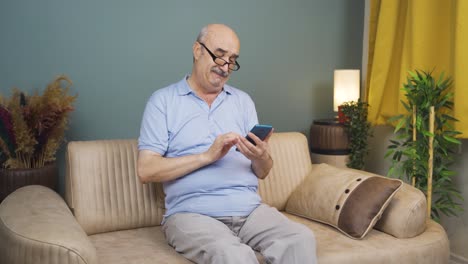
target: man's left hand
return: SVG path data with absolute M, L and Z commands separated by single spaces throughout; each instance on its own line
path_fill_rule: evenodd
M 257 144 L 255 145 L 250 142 L 244 137 L 240 138 L 239 142 L 237 143 L 237 147 L 242 154 L 243 154 L 249 159 L 253 161 L 256 160 L 269 159 L 269 145 L 268 143 L 269 139 L 273 133 L 273 129 L 263 141 L 254 134 L 250 132 L 249 131 L 248 136 Z

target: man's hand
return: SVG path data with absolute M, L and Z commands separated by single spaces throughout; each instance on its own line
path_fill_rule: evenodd
M 252 161 L 260 159 L 264 159 L 269 156 L 269 147 L 268 143 L 269 139 L 273 133 L 273 129 L 267 136 L 264 141 L 263 141 L 254 134 L 250 132 L 248 134 L 251 139 L 257 144 L 255 145 L 251 144 L 245 137 L 242 137 L 237 145 L 237 147 L 241 153 L 245 155 L 248 159 L 252 160 Z
M 242 136 L 237 144 L 239 151 L 252 161 L 252 168 L 257 177 L 261 179 L 265 178 L 268 174 L 270 170 L 273 165 L 273 161 L 269 153 L 269 146 L 268 142 L 270 138 L 274 131 L 272 130 L 265 139 L 264 141 L 263 141 L 255 135 L 249 132 L 249 137 L 257 144 L 255 145 L 251 144 L 246 138 L 243 137 Z
M 238 143 L 241 136 L 238 134 L 231 132 L 232 133 L 223 134 L 217 137 L 211 146 L 204 154 L 208 159 L 209 163 L 215 162 L 223 157 L 229 152 L 230 148 L 237 144 Z

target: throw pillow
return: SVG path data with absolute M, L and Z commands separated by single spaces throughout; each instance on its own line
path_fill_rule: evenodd
M 291 195 L 285 208 L 286 212 L 324 223 L 333 226 L 348 236 L 355 239 L 362 239 L 374 226 L 387 206 L 392 198 L 402 185 L 400 180 L 388 178 L 369 173 L 364 173 L 358 170 L 344 168 L 338 168 L 325 164 L 313 165 L 310 173 L 299 186 Z

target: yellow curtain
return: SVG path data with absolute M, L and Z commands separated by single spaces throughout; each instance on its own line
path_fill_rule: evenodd
M 405 100 L 404 93 L 401 88 L 406 81 L 409 70 L 417 70 L 434 71 L 436 78 L 441 72 L 445 72 L 445 76 L 451 76 L 454 81 L 453 90 L 455 94 L 454 101 L 454 116 L 461 121 L 455 123 L 456 129 L 462 132 L 464 138 L 468 138 L 468 0 L 370 0 L 368 66 L 366 92 L 369 105 L 369 121 L 375 124 L 384 124 L 389 117 L 406 112 L 399 100 Z

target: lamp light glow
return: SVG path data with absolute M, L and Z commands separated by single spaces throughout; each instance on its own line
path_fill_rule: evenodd
M 334 70 L 334 111 L 337 112 L 340 105 L 346 102 L 353 101 L 357 101 L 360 96 L 360 70 L 349 69 L 345 70 Z

